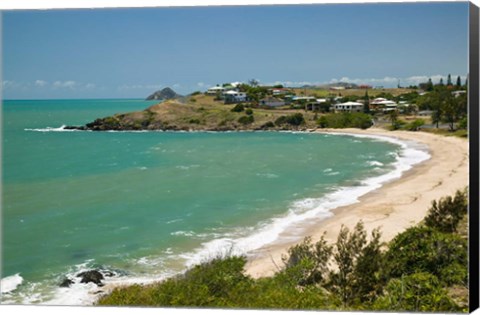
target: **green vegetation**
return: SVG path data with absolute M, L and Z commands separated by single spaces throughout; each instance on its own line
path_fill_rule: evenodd
M 317 123 L 320 128 L 357 128 L 366 129 L 372 126 L 372 119 L 370 115 L 363 113 L 334 113 L 332 114 L 328 114 L 320 117 Z
M 290 125 L 295 126 L 299 126 L 305 123 L 305 121 L 304 116 L 300 113 L 296 113 L 296 114 L 285 116 L 281 116 L 275 120 L 275 125 L 279 126 Z
M 438 84 L 440 85 L 430 87 L 428 84 L 427 94 L 420 96 L 416 99 L 416 104 L 420 110 L 432 110 L 433 112 L 431 119 L 433 124 L 438 128 L 439 123 L 443 122 L 448 124 L 450 131 L 454 131 L 461 126 L 456 123 L 467 117 L 467 93 L 460 94 L 456 97 L 451 93 L 454 89 L 453 84 L 447 85 Z M 459 90 L 459 87 L 455 88 Z M 462 127 L 467 127 L 463 125 Z
M 244 125 L 246 125 L 250 124 L 254 122 L 254 117 L 251 115 L 246 115 L 248 116 L 243 116 L 238 119 L 238 122 Z
M 233 112 L 243 112 L 244 110 L 244 105 L 240 104 L 236 104 L 231 110 Z
M 156 284 L 143 286 L 137 285 L 116 289 L 110 294 L 101 298 L 97 304 L 104 305 L 156 306 L 214 307 L 288 309 L 354 310 L 408 311 L 423 312 L 467 312 L 467 282 L 466 195 L 465 191 L 456 193 L 454 197 L 447 197 L 433 202 L 425 221 L 399 234 L 388 244 L 382 244 L 380 229 L 374 229 L 369 236 L 361 221 L 351 231 L 342 225 L 336 243 L 328 244 L 323 235 L 315 244 L 309 236 L 302 242 L 290 248 L 283 258 L 284 265 L 273 276 L 255 279 L 244 274 L 245 257 L 220 257 L 194 267 L 185 273 Z
M 424 125 L 425 124 L 425 120 L 421 119 L 417 119 L 413 121 L 405 125 L 404 125 L 403 129 L 410 131 L 418 131 L 420 127 Z
M 457 191 L 454 197 L 448 196 L 439 200 L 438 202 L 434 200 L 428 214 L 425 219 L 425 225 L 429 227 L 434 228 L 442 232 L 451 233 L 456 232 L 458 225 L 462 218 L 466 215 L 468 210 L 467 197 L 467 192 L 466 191 Z

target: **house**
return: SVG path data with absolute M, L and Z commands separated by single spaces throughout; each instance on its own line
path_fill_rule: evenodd
M 464 90 L 456 90 L 458 91 L 453 91 L 452 94 L 456 98 L 463 94 L 466 94 L 466 91 Z
M 245 92 L 241 92 L 232 90 L 225 92 L 223 94 L 225 104 L 238 103 L 247 101 L 247 95 Z
M 284 88 L 273 88 L 275 89 L 271 89 L 271 92 L 273 96 L 278 96 L 285 95 L 290 93 L 292 92 L 288 89 Z
M 272 97 L 266 97 L 260 100 L 260 105 L 264 106 L 275 107 L 283 106 L 286 104 L 284 100 L 278 98 Z
M 316 98 L 312 96 L 296 96 L 292 98 L 292 101 L 295 102 L 303 103 L 304 102 L 316 102 Z
M 364 108 L 364 104 L 357 102 L 344 102 L 346 103 L 342 103 L 333 105 L 335 112 L 362 112 Z
M 219 93 L 223 93 L 226 89 L 223 87 L 219 86 L 216 86 L 209 88 L 206 93 L 208 95 L 217 95 Z
M 386 98 L 376 98 L 370 102 L 370 105 L 375 109 L 380 109 L 385 112 L 396 110 L 397 110 L 397 108 L 398 104 L 393 101 L 385 99 Z

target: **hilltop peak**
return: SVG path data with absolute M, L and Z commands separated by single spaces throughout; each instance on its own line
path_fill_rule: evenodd
M 145 99 L 148 100 L 165 100 L 179 98 L 182 96 L 178 94 L 175 91 L 169 87 L 167 87 L 160 90 L 159 90 L 150 95 Z

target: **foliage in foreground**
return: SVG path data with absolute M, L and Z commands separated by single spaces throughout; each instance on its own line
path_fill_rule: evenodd
M 388 244 L 382 244 L 380 229 L 375 229 L 368 235 L 361 221 L 350 231 L 347 227 L 342 226 L 336 242 L 329 245 L 323 235 L 315 244 L 309 236 L 302 242 L 290 248 L 283 258 L 284 266 L 274 276 L 254 279 L 244 274 L 245 257 L 218 258 L 194 267 L 183 274 L 153 285 L 143 286 L 138 285 L 115 289 L 111 294 L 100 299 L 99 305 L 162 306 L 215 307 L 287 309 L 362 310 L 453 312 L 468 311 L 465 304 L 459 305 L 449 292 L 449 288 L 461 288 L 467 292 L 467 239 L 457 230 L 466 228 L 461 224 L 465 220 L 467 196 L 464 190 L 452 196 L 433 202 L 424 222 L 399 234 Z

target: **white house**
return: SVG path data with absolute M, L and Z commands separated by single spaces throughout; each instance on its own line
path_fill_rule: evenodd
M 335 104 L 334 107 L 335 112 L 362 112 L 364 107 L 364 104 L 357 102 L 344 102 L 346 103 Z
M 225 103 L 231 103 L 246 102 L 247 100 L 247 95 L 245 92 L 241 92 L 233 90 L 225 92 L 223 94 L 225 101 Z
M 209 88 L 206 93 L 206 94 L 211 95 L 216 95 L 218 93 L 223 93 L 226 89 L 223 87 L 219 86 L 215 86 L 210 88 Z

